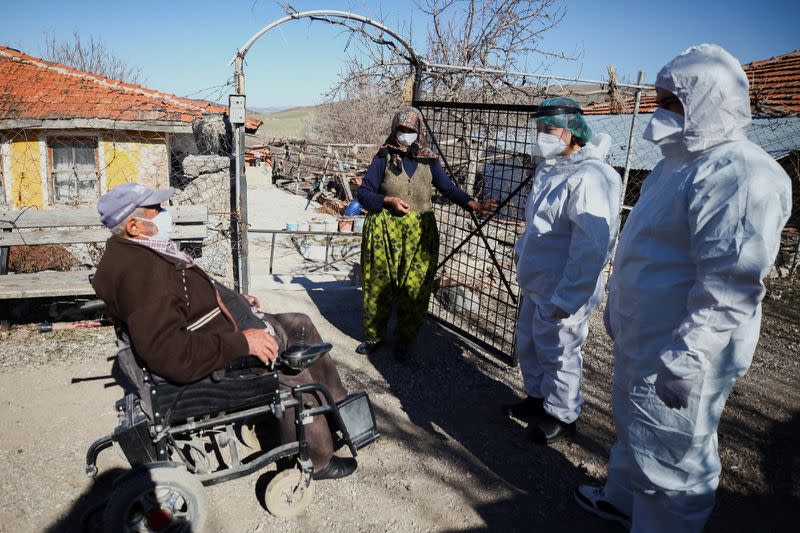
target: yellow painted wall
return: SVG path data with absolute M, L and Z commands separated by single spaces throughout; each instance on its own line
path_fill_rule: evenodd
M 149 187 L 165 188 L 169 186 L 169 157 L 166 135 L 161 133 L 126 131 L 102 132 L 103 142 L 99 148 L 102 154 L 98 161 L 100 171 L 106 180 L 106 191 L 123 183 L 137 181 Z M 9 137 L 6 168 L 10 170 L 10 186 L 6 194 L 9 202 L 13 208 L 32 207 L 43 207 L 46 196 L 43 191 L 42 160 L 42 151 L 48 154 L 46 144 L 39 141 L 39 131 L 18 131 Z
M 104 135 L 102 147 L 105 167 L 100 171 L 105 174 L 107 189 L 111 189 L 123 183 L 137 181 L 149 187 L 169 187 L 169 177 L 168 154 L 165 134 L 156 133 L 133 132 L 111 132 Z
M 8 199 L 14 208 L 29 207 L 43 207 L 43 202 L 40 143 L 37 134 L 22 132 L 13 137 L 9 143 L 8 155 L 11 178 L 10 191 Z

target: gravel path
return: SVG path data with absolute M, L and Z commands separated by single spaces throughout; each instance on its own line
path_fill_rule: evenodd
M 482 355 L 437 325 L 426 324 L 414 366 L 395 363 L 388 348 L 367 358 L 354 354 L 360 333 L 360 292 L 348 283 L 329 276 L 287 279 L 266 277 L 263 250 L 254 252 L 254 291 L 270 311 L 300 311 L 311 315 L 325 339 L 334 344 L 333 354 L 348 389 L 369 391 L 383 438 L 359 454 L 359 472 L 346 479 L 318 483 L 314 503 L 295 520 L 276 519 L 265 512 L 255 495 L 266 479 L 258 474 L 208 488 L 213 531 L 236 533 L 314 531 L 338 532 L 489 531 L 617 531 L 583 512 L 573 503 L 571 492 L 578 482 L 602 479 L 614 431 L 610 419 L 611 348 L 598 312 L 593 316 L 585 354 L 584 408 L 576 440 L 539 448 L 525 441 L 525 427 L 499 416 L 499 404 L 515 399 L 522 389 L 518 371 Z M 75 521 L 88 506 L 108 493 L 111 481 L 122 472 L 126 463 L 112 451 L 100 455 L 100 475 L 91 481 L 82 476 L 85 450 L 91 441 L 111 431 L 116 421 L 112 403 L 121 396 L 118 386 L 104 387 L 115 345 L 110 328 L 38 334 L 30 324 L 0 336 L 0 532 L 37 531 L 75 531 Z M 800 287 L 775 284 L 766 301 L 761 339 L 751 371 L 735 387 L 721 424 L 719 441 L 723 470 L 717 506 L 708 527 L 709 531 L 779 530 L 796 521 L 800 490 Z M 102 378 L 71 383 L 75 378 Z

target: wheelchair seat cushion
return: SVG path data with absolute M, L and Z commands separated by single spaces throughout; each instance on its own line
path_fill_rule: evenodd
M 166 380 L 151 384 L 152 409 L 159 414 L 169 424 L 181 423 L 188 418 L 218 413 L 224 411 L 228 413 L 248 408 L 266 405 L 279 400 L 279 387 L 277 373 L 268 371 L 258 375 L 247 369 L 228 371 L 218 382 L 209 377 L 190 384 L 175 384 Z

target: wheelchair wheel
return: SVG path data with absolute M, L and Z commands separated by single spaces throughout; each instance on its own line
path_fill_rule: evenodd
M 148 532 L 163 531 L 191 533 L 203 530 L 207 517 L 207 499 L 204 488 L 199 480 L 181 467 L 160 466 L 147 470 L 142 470 L 128 478 L 115 488 L 103 515 L 104 530 L 108 533 L 115 532 Z
M 264 500 L 269 513 L 277 517 L 286 518 L 292 518 L 303 512 L 310 504 L 313 498 L 315 490 L 314 480 L 309 478 L 307 486 L 302 473 L 299 469 L 288 469 L 280 472 L 270 481 L 265 490 Z

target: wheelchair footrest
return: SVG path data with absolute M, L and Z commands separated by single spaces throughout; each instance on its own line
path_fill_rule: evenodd
M 344 425 L 344 429 L 349 437 L 350 442 L 356 449 L 360 449 L 375 441 L 380 435 L 376 428 L 374 413 L 370 401 L 366 392 L 349 394 L 346 398 L 337 404 L 339 414 Z

